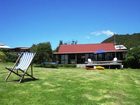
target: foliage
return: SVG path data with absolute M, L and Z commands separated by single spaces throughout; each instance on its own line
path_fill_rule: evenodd
M 0 51 L 0 60 L 1 62 L 5 61 L 6 55 L 5 56 L 4 52 Z
M 9 79 L 9 82 L 5 82 L 4 79 L 7 74 L 6 69 L 5 71 L 5 66 L 13 66 L 6 63 L 1 63 L 0 66 L 1 70 L 0 77 L 0 105 L 140 105 L 140 70 L 129 69 L 119 70 L 105 70 L 101 71 L 97 70 L 92 71 L 92 70 L 89 71 L 84 69 L 76 68 L 61 68 L 57 69 L 45 68 L 34 67 L 34 76 L 39 79 L 34 81 L 27 79 L 28 77 L 25 76 L 26 81 L 20 84 L 15 81 L 19 79 L 20 78 L 13 74 Z
M 7 62 L 15 62 L 18 57 L 18 53 L 16 52 L 11 52 L 7 51 L 5 52 L 4 52 L 6 56 L 6 58 L 5 58 Z
M 72 40 L 73 41 L 68 41 L 66 42 L 60 41 L 61 43 L 59 44 L 64 45 L 74 45 L 78 43 L 78 41 Z
M 126 63 L 128 67 L 136 68 L 140 68 L 140 47 L 134 47 L 136 48 L 132 48 L 132 49 L 128 51 L 125 61 L 125 63 Z
M 78 41 L 72 40 L 73 41 L 64 42 L 61 40 L 60 40 L 58 45 L 54 51 L 54 52 L 58 52 L 59 46 L 62 45 L 74 45 L 78 43 Z
M 49 68 L 58 68 L 58 65 L 56 64 L 41 64 L 38 66 L 42 67 Z
M 36 52 L 36 56 L 34 60 L 34 62 L 40 64 L 47 61 L 49 62 L 52 61 L 52 50 L 50 42 L 46 42 L 44 43 L 40 43 L 36 45 L 34 44 L 33 46 L 32 44 L 31 51 Z
M 58 64 L 54 62 L 46 62 L 42 63 L 36 66 L 40 67 L 51 68 L 53 68 L 63 67 L 66 68 L 76 68 L 76 64 Z
M 129 35 L 130 34 L 122 35 L 116 34 L 115 36 L 115 40 L 116 44 L 123 44 L 124 45 L 129 49 L 137 46 L 140 45 L 140 33 L 136 33 Z M 114 41 L 114 36 L 112 36 L 108 38 L 101 43 L 115 42 Z
M 39 67 L 52 68 L 58 68 L 58 64 L 55 62 L 44 62 L 36 66 Z
M 72 68 L 76 68 L 76 64 L 60 64 L 57 66 L 61 67 Z
M 58 52 L 60 44 L 61 45 L 63 45 L 63 41 L 61 40 L 60 39 L 59 44 L 53 52 Z

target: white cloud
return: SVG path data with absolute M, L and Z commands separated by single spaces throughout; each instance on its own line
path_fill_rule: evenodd
M 98 36 L 102 35 L 111 36 L 115 34 L 115 33 L 109 30 L 104 30 L 100 31 L 92 32 L 89 34 L 93 35 Z

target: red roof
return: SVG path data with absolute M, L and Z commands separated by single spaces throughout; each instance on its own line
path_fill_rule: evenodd
M 68 54 L 73 53 L 95 53 L 100 50 L 107 52 L 114 52 L 119 50 L 116 50 L 114 44 L 112 43 L 101 43 L 99 44 L 83 44 L 69 45 L 60 45 L 59 48 L 58 52 L 55 54 L 67 54 L 70 53 Z

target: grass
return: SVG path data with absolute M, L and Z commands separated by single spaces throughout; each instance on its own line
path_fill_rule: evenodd
M 40 68 L 34 67 L 34 74 L 38 79 L 39 80 L 31 81 L 24 81 L 26 82 L 20 84 L 15 81 L 13 81 L 18 79 L 18 77 L 13 74 L 9 80 L 9 82 L 5 82 L 4 79 L 6 77 L 7 73 L 7 71 L 3 68 L 12 65 L 7 63 L 4 64 L 0 63 L 0 105 L 140 105 L 140 70 L 124 69 L 126 70 L 105 70 L 103 71 L 89 70 L 73 68 L 62 68 L 56 69 Z

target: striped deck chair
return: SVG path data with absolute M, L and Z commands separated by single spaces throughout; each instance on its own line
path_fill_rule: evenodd
M 7 81 L 11 74 L 13 73 L 20 77 L 19 83 L 21 83 L 24 78 L 25 75 L 29 76 L 34 79 L 35 79 L 33 76 L 33 74 L 32 61 L 35 55 L 35 53 L 29 52 L 24 52 L 23 54 L 22 52 L 16 61 L 13 67 L 11 68 L 5 68 L 10 71 L 9 72 L 5 80 Z M 27 71 L 30 65 L 31 65 L 31 74 L 27 73 Z M 18 70 L 19 71 L 21 71 L 20 75 L 19 73 Z

